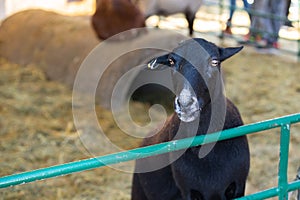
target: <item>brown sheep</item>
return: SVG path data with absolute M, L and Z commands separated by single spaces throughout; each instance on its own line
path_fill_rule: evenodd
M 135 28 L 145 27 L 145 19 L 143 15 L 137 7 L 129 0 L 99 0 L 97 4 L 96 10 L 94 14 L 91 19 L 92 25 L 97 35 L 100 40 L 104 40 L 112 36 L 121 32 Z

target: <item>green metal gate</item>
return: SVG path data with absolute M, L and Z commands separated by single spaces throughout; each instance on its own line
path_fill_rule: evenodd
M 272 188 L 240 198 L 240 200 L 250 200 L 270 198 L 277 196 L 281 200 L 287 199 L 288 192 L 295 190 L 300 189 L 300 181 L 288 182 L 287 174 L 289 145 L 290 137 L 290 128 L 292 124 L 300 122 L 300 113 L 295 114 L 269 120 L 247 125 L 210 134 L 203 136 L 199 136 L 172 141 L 126 151 L 89 159 L 77 161 L 35 170 L 12 175 L 6 176 L 0 178 L 0 188 L 5 188 L 17 185 L 64 175 L 115 164 L 161 154 L 201 145 L 245 135 L 263 131 L 268 129 L 281 128 L 280 139 L 280 148 L 278 178 L 278 183 L 277 187 Z

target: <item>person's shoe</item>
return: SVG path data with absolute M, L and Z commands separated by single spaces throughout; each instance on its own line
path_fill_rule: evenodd
M 256 47 L 261 49 L 265 48 L 263 49 L 270 48 L 279 49 L 279 45 L 278 42 L 269 42 L 265 40 L 262 40 L 258 42 L 257 43 Z
M 249 32 L 248 34 L 244 36 L 242 40 L 238 40 L 238 43 L 244 45 L 255 45 L 256 43 L 256 37 L 251 35 Z
M 263 48 L 270 48 L 273 46 L 269 43 L 267 42 L 269 41 L 262 39 L 257 41 L 255 46 L 258 48 L 262 49 Z
M 274 43 L 268 42 L 265 41 L 267 40 L 261 40 L 264 41 L 259 44 L 257 44 L 256 49 L 258 53 L 265 54 L 270 54 L 277 55 L 278 53 L 278 49 L 279 47 L 278 42 L 272 42 Z
M 227 34 L 228 35 L 232 35 L 231 27 L 230 26 L 226 26 L 226 29 L 222 32 L 226 35 Z
M 275 42 L 272 44 L 273 48 L 278 49 L 279 49 L 279 43 L 277 42 Z
M 285 26 L 290 27 L 294 27 L 291 21 L 290 20 L 286 20 L 284 24 Z
M 231 21 L 232 20 L 228 20 L 226 23 L 226 27 L 224 31 L 223 32 L 224 35 L 232 35 L 231 26 L 232 26 Z

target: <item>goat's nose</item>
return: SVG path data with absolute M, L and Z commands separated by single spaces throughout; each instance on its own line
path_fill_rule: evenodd
M 177 102 L 178 106 L 183 107 L 187 107 L 193 104 L 195 99 L 195 97 L 194 99 L 191 93 L 188 89 L 183 89 L 180 93 L 178 97 L 176 99 L 176 104 Z

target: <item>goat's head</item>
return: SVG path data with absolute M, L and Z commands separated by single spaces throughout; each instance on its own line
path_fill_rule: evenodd
M 223 85 L 220 67 L 220 63 L 240 51 L 243 47 L 229 48 L 221 48 L 203 39 L 195 38 L 183 42 L 170 53 L 151 60 L 148 64 L 148 68 L 153 69 L 162 69 L 167 66 L 172 68 L 172 78 L 174 87 L 174 91 L 176 96 L 175 101 L 175 111 L 180 119 L 185 122 L 190 122 L 196 119 L 204 108 L 216 99 L 220 98 L 224 98 L 223 89 Z

